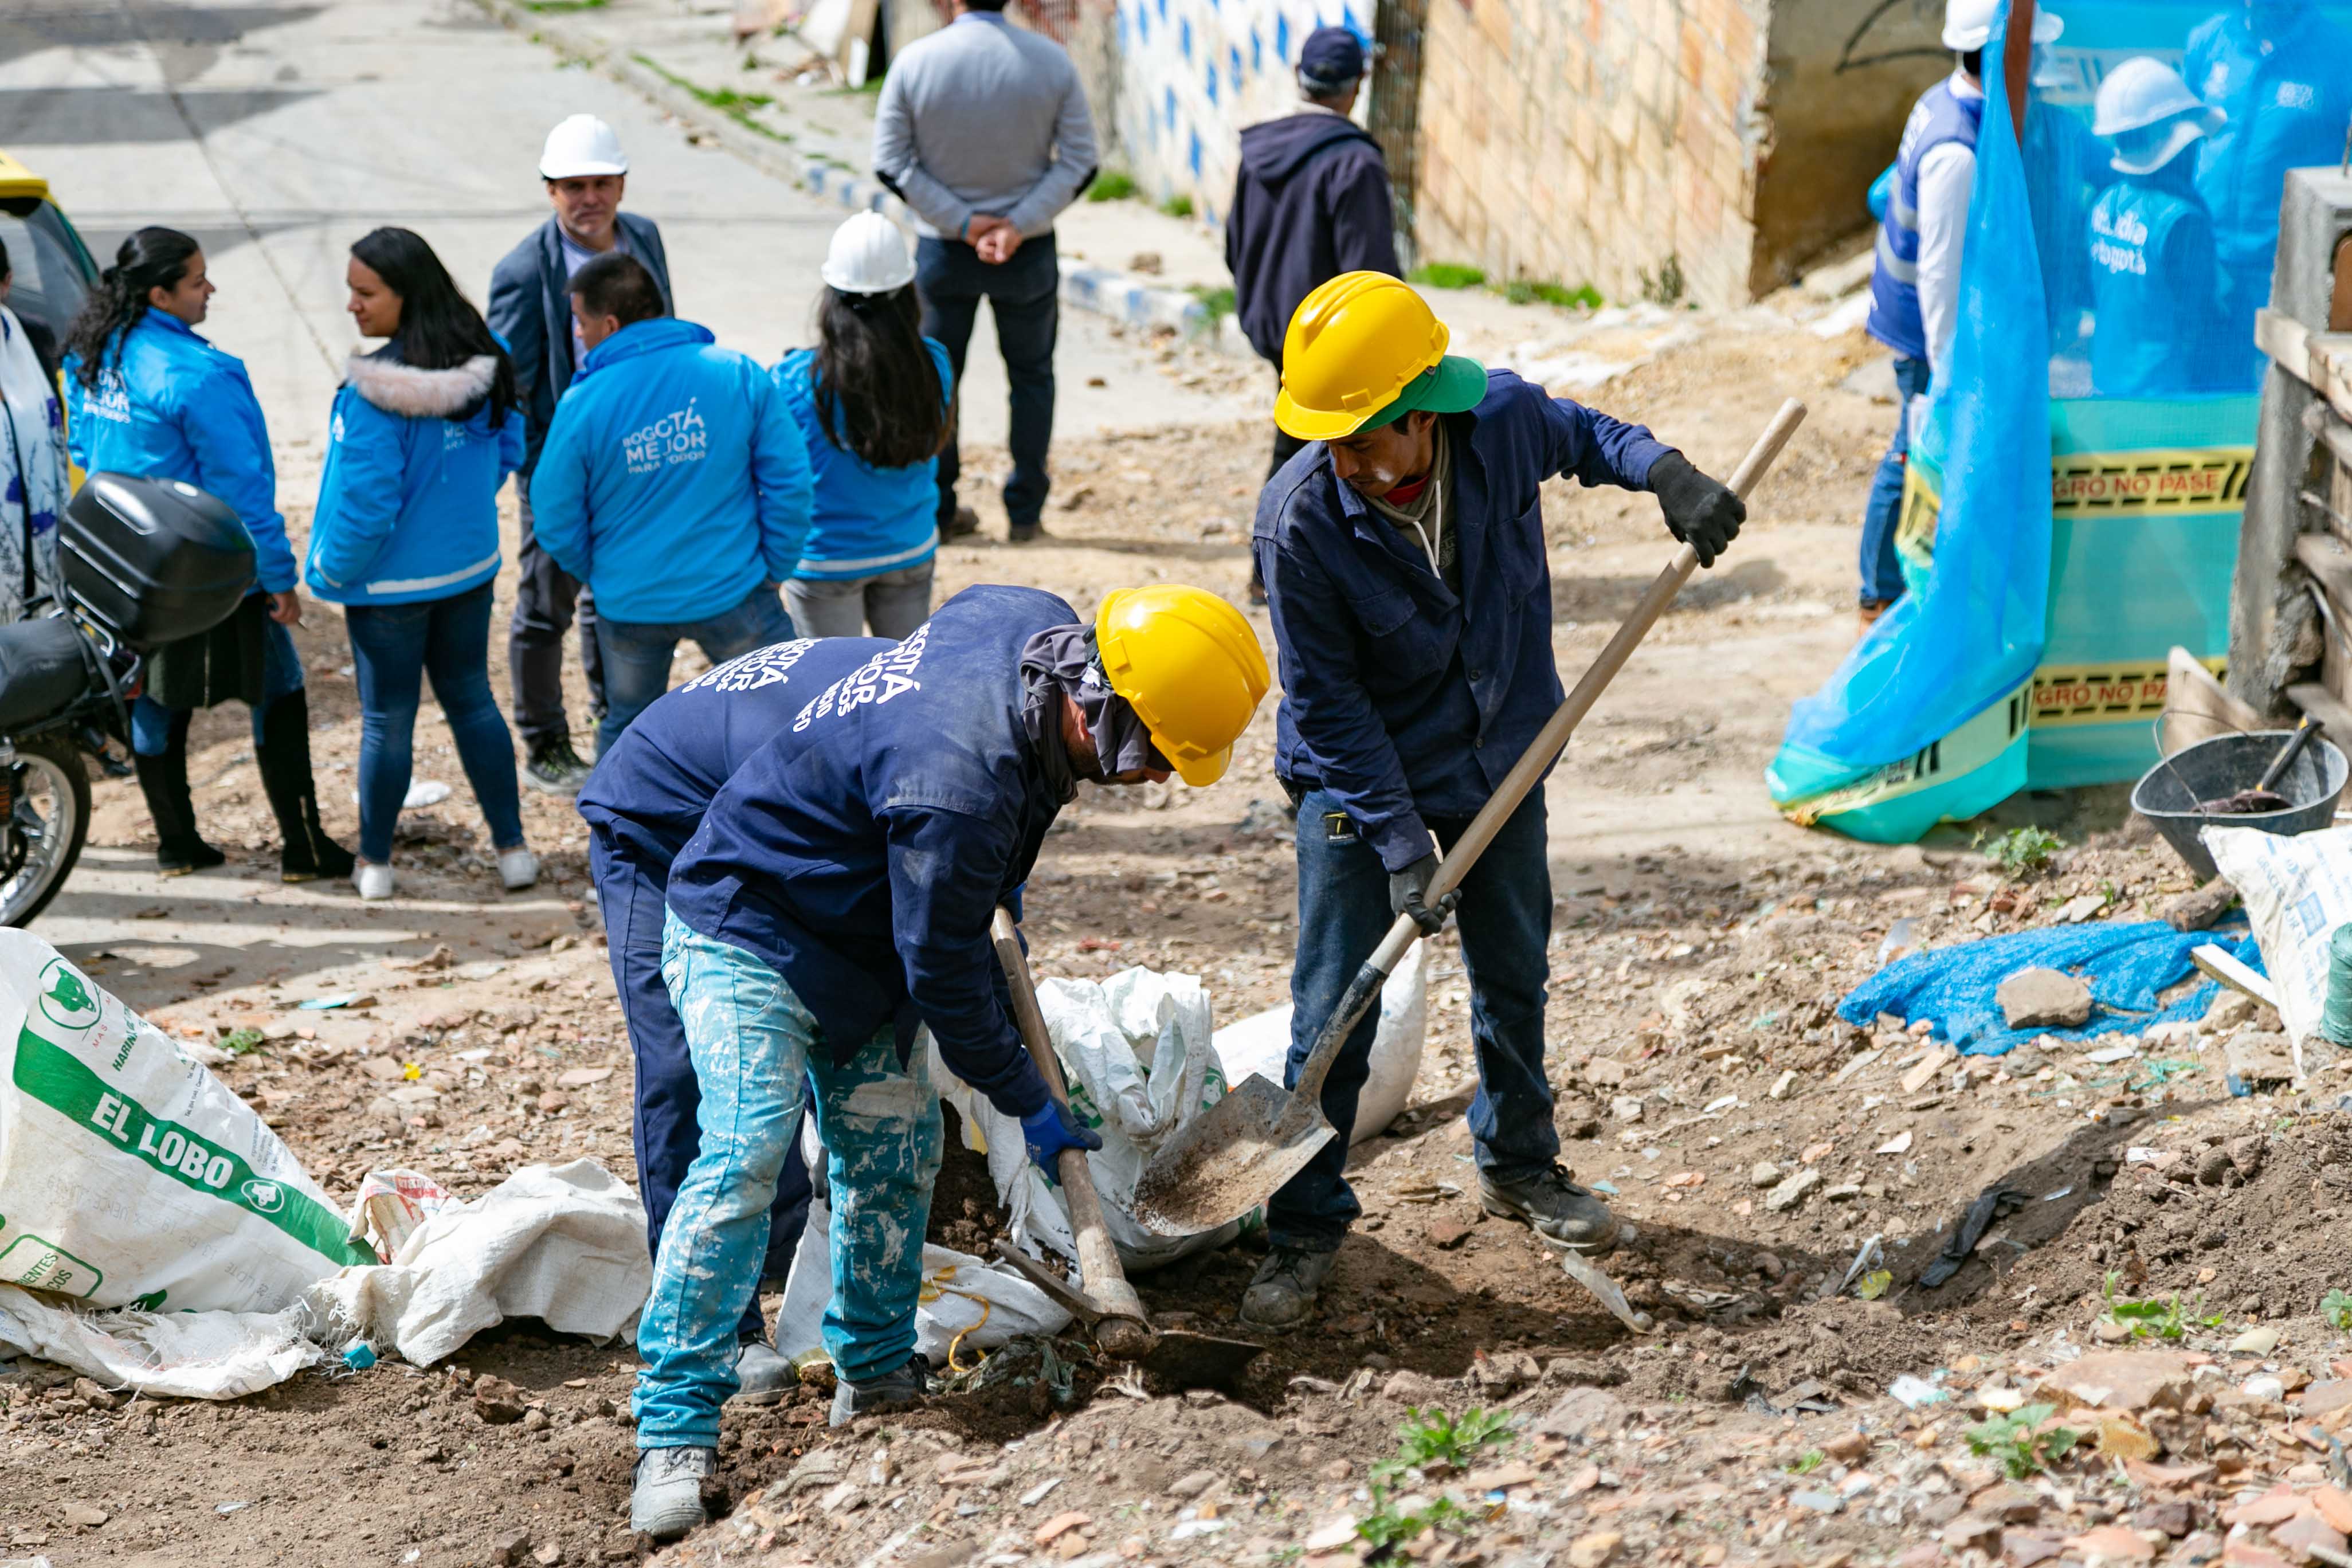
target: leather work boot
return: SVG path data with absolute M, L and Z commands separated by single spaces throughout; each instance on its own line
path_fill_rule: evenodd
M 740 1387 L 730 1402 L 756 1405 L 774 1405 L 799 1381 L 791 1363 L 764 1340 L 746 1341 L 740 1349 L 736 1365 Z
M 640 1454 L 635 1468 L 630 1515 L 631 1529 L 664 1542 L 678 1538 L 706 1521 L 707 1514 L 700 1494 L 702 1481 L 716 1471 L 716 1449 L 709 1447 L 682 1447 L 650 1449 Z
M 929 1390 L 929 1371 L 919 1357 L 912 1357 L 898 1370 L 861 1383 L 843 1378 L 838 1381 L 829 1419 L 831 1426 L 844 1426 L 859 1416 L 904 1408 L 918 1404 Z
M 1527 1221 L 1546 1244 L 1589 1256 L 1601 1256 L 1614 1247 L 1618 1226 L 1607 1206 L 1587 1189 L 1575 1184 L 1565 1168 L 1555 1163 L 1548 1168 L 1517 1177 L 1500 1178 L 1482 1169 L 1478 1175 L 1480 1201 L 1486 1214 Z
M 1240 1308 L 1240 1319 L 1246 1326 L 1272 1330 L 1289 1330 L 1301 1324 L 1312 1314 L 1320 1287 L 1337 1264 L 1337 1249 L 1317 1252 L 1292 1247 L 1276 1246 L 1256 1269 Z

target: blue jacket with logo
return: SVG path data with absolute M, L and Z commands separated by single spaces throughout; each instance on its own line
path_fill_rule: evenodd
M 794 575 L 803 579 L 855 580 L 913 567 L 934 556 L 937 546 L 937 458 L 899 468 L 880 470 L 827 436 L 813 391 L 814 354 L 806 349 L 788 353 L 772 372 L 776 384 L 803 437 L 814 476 L 814 490 L 812 527 Z M 928 338 L 923 341 L 940 378 L 943 401 L 953 398 L 953 375 L 944 346 Z
M 2220 342 L 2215 247 L 2210 218 L 2183 174 L 2172 178 L 2169 167 L 2152 176 L 2126 176 L 2104 191 L 2091 211 L 2087 251 L 2096 325 L 2090 348 L 2093 391 L 2105 396 L 2147 397 L 2217 389 L 2226 384 L 2242 353 Z
M 1901 139 L 1885 214 L 1878 231 L 1872 281 L 1872 306 L 1864 323 L 1867 332 L 1902 355 L 1925 360 L 1929 353 L 1917 289 L 1919 168 L 1928 151 L 1956 141 L 1975 146 L 1985 100 L 1955 95 L 1948 78 L 1922 94 L 1909 115 Z
M 1020 650 L 1036 632 L 1080 620 L 1067 603 L 1041 590 L 982 584 L 951 597 L 915 633 L 807 698 L 786 730 L 737 769 L 674 864 L 667 887 L 669 910 L 698 932 L 743 949 L 774 966 L 816 1018 L 838 1059 L 846 1059 L 884 1026 L 893 1027 L 902 1054 L 927 1024 L 949 1068 L 1009 1115 L 1034 1114 L 1047 1097 L 1013 1026 L 988 931 L 994 908 L 1013 902 L 1063 803 L 1024 726 Z
M 593 349 L 559 404 L 530 482 L 534 534 L 556 563 L 593 589 L 599 616 L 620 623 L 663 624 L 698 621 L 730 611 L 764 582 L 781 583 L 791 575 L 808 531 L 813 487 L 805 447 L 767 372 L 747 355 L 717 347 L 708 329 L 671 318 L 656 318 L 625 326 Z
M 2342 154 L 2347 121 L 2352 121 L 2352 36 L 2310 5 L 2266 5 L 2284 19 L 2278 32 L 2267 41 L 2254 34 L 2244 5 L 2232 3 L 2190 32 L 2181 67 L 2184 79 L 2207 104 L 2224 110 L 2225 123 L 2203 141 L 2196 184 L 2211 216 L 2221 264 L 2227 268 L 2269 269 L 2276 245 L 2284 173 L 2292 167 L 2337 163 Z
M 1493 369 L 1486 398 L 1469 414 L 1440 416 L 1450 442 L 1459 596 L 1433 568 L 1419 542 L 1398 531 L 1336 476 L 1323 443 L 1309 443 L 1269 481 L 1260 496 L 1253 546 L 1267 591 L 1285 688 L 1277 720 L 1276 772 L 1295 787 L 1332 792 L 1389 869 L 1402 869 L 1433 848 L 1423 816 L 1473 816 L 1564 699 L 1551 651 L 1551 599 L 1539 487 L 1555 475 L 1641 489 L 1664 447 L 1643 427 L 1622 422 Z
M 406 365 L 390 348 L 351 357 L 331 406 L 329 441 L 304 572 L 309 585 L 320 598 L 345 605 L 395 604 L 448 598 L 490 581 L 500 564 L 497 491 L 523 458 L 523 416 L 517 407 L 494 426 L 488 399 L 498 361 L 486 353 L 456 367 L 428 371 Z
M 214 346 L 177 318 L 151 308 L 130 328 L 110 341 L 94 388 L 82 385 L 79 356 L 68 356 L 65 366 L 69 454 L 84 471 L 106 470 L 188 482 L 230 506 L 254 542 L 259 589 L 278 594 L 295 588 L 299 574 L 282 516 L 276 506 L 274 462 L 263 414 L 242 362 Z
M 577 806 L 603 851 L 619 853 L 663 876 L 698 827 L 714 797 L 742 763 L 786 729 L 797 710 L 830 683 L 894 646 L 887 638 L 837 637 L 788 641 L 752 650 L 668 692 L 648 706 L 602 757 L 578 796 Z

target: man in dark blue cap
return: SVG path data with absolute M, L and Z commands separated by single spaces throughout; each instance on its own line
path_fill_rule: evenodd
M 1245 128 L 1241 133 L 1241 164 L 1226 226 L 1226 259 L 1234 282 L 1236 316 L 1255 349 L 1281 373 L 1283 337 L 1300 301 L 1318 286 L 1345 272 L 1368 270 L 1400 276 L 1389 175 L 1378 142 L 1349 119 L 1367 66 L 1363 44 L 1349 28 L 1335 26 L 1313 30 L 1302 46 L 1296 71 L 1305 106 L 1297 113 Z M 1276 427 L 1269 479 L 1305 444 Z M 1253 573 L 1252 598 L 1263 603 L 1265 593 Z

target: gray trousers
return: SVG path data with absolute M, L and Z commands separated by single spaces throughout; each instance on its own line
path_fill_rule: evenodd
M 930 609 L 934 563 L 928 559 L 917 565 L 858 579 L 793 579 L 785 584 L 786 601 L 796 635 L 814 637 L 861 636 L 869 625 L 873 636 L 898 640 L 909 636 L 928 618 Z

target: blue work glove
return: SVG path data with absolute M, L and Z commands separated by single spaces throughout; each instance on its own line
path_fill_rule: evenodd
M 1058 1154 L 1067 1148 L 1096 1152 L 1104 1146 L 1100 1134 L 1076 1122 L 1066 1111 L 1050 1099 L 1045 1107 L 1021 1121 L 1027 1154 L 1051 1182 L 1058 1182 Z

